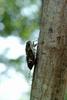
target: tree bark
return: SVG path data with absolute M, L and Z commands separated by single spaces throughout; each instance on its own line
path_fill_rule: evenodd
M 42 0 L 42 10 L 41 23 L 39 39 L 38 43 L 37 58 L 37 63 L 34 69 L 33 80 L 32 84 L 31 95 L 30 100 L 64 100 L 64 97 L 66 85 L 66 79 L 65 75 L 67 74 L 67 0 Z

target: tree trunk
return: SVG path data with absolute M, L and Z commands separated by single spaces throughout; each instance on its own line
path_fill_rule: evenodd
M 67 0 L 42 0 L 42 8 L 41 25 L 40 34 L 38 43 L 37 58 L 37 65 L 35 67 L 33 77 L 32 87 L 31 92 L 31 96 L 30 100 L 64 100 L 64 96 L 66 85 L 66 79 L 65 75 L 67 74 Z

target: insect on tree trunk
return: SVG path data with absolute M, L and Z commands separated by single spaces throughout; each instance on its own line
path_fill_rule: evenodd
M 42 8 L 41 25 L 40 30 L 39 41 L 37 53 L 38 53 L 37 56 L 37 65 L 35 67 L 34 71 L 32 84 L 31 95 L 30 100 L 64 100 L 64 96 L 66 85 L 66 79 L 65 75 L 67 74 L 67 0 L 42 0 Z

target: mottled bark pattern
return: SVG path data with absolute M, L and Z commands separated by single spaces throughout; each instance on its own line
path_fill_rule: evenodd
M 41 26 L 39 40 L 38 48 L 37 61 L 37 65 L 35 67 L 34 72 L 32 85 L 31 96 L 30 100 L 64 100 L 65 87 L 66 83 L 66 79 L 65 75 L 67 75 L 67 0 L 42 0 L 42 7 L 41 22 Z

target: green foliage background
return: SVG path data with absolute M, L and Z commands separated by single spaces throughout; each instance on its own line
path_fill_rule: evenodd
M 0 0 L 0 22 L 2 22 L 3 23 L 5 27 L 3 31 L 0 32 L 0 35 L 5 36 L 11 35 L 12 31 L 18 30 L 16 31 L 18 31 L 18 35 L 22 38 L 26 39 L 29 38 L 30 34 L 36 29 L 39 27 L 39 10 L 37 13 L 33 13 L 35 14 L 35 16 L 31 21 L 31 15 L 30 18 L 26 16 L 22 16 L 20 13 L 21 9 L 25 7 L 33 4 L 37 4 L 36 1 L 37 0 L 27 0 L 27 2 L 24 0 Z

